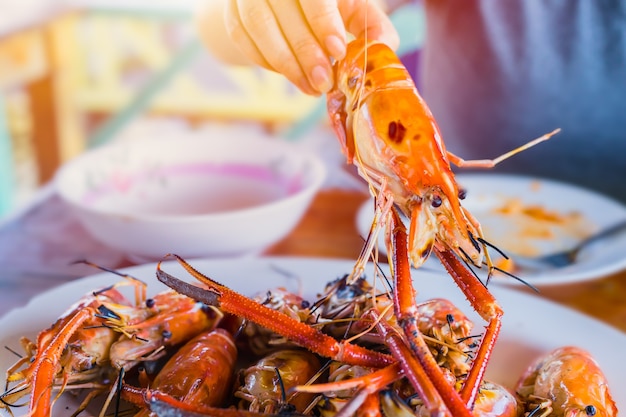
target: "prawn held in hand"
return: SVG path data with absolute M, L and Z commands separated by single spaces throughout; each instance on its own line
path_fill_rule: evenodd
M 503 159 L 549 138 L 556 131 L 535 140 L 499 158 L 492 160 L 467 161 L 447 152 L 436 122 L 427 105 L 418 92 L 407 70 L 393 51 L 383 43 L 368 42 L 360 38 L 349 43 L 345 58 L 335 64 L 335 86 L 328 94 L 327 105 L 331 121 L 348 161 L 358 167 L 360 175 L 368 182 L 373 195 L 383 200 L 390 200 L 410 219 L 409 250 L 411 261 L 416 268 L 425 261 L 435 246 L 441 251 L 450 250 L 463 259 L 478 267 L 482 265 L 484 256 L 491 267 L 480 225 L 460 203 L 465 194 L 456 181 L 450 165 L 492 167 Z

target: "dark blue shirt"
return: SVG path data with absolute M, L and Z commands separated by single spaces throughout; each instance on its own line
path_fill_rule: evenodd
M 552 139 L 503 162 L 494 170 L 540 176 L 570 182 L 610 195 L 626 203 L 626 1 L 618 0 L 428 0 L 424 2 L 427 24 L 426 43 L 420 57 L 419 86 L 440 126 L 448 150 L 465 159 L 493 158 L 553 129 L 562 127 L 562 132 Z

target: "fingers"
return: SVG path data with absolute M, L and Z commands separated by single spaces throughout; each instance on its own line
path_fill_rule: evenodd
M 332 77 L 331 66 L 327 51 L 322 48 L 311 28 L 298 1 L 270 0 L 230 0 L 226 10 L 226 25 L 230 36 L 242 51 L 246 55 L 254 62 L 264 67 L 282 74 L 303 91 L 308 94 L 317 95 L 328 90 L 332 85 Z M 320 4 L 337 2 L 335 0 L 317 0 Z
M 253 39 L 256 34 L 264 25 L 271 26 L 275 24 L 271 10 L 265 7 L 265 1 L 257 1 L 252 3 L 252 7 L 248 4 L 241 4 L 236 0 L 228 0 L 225 10 L 225 26 L 230 37 L 240 50 L 255 63 L 268 69 L 273 69 L 262 53 Z M 245 21 L 250 20 L 249 14 L 253 14 L 252 27 L 246 27 Z
M 332 73 L 332 67 L 328 52 L 316 34 L 313 28 L 319 31 L 323 39 L 324 31 L 333 30 L 337 20 L 342 30 L 343 26 L 335 4 L 334 10 L 337 18 L 333 19 L 330 14 L 323 14 L 323 19 L 319 20 L 313 23 L 310 20 L 311 16 L 301 7 L 301 1 L 267 0 L 273 10 L 283 36 L 289 47 L 289 53 L 297 63 L 302 75 L 306 78 L 305 82 L 317 93 L 325 92 L 331 89 L 333 84 Z M 314 0 L 321 9 L 332 10 L 330 6 L 337 0 Z M 291 63 L 282 60 L 274 66 L 278 71 L 284 73 L 283 68 L 290 67 Z M 304 0 L 305 3 L 312 0 Z
M 375 0 L 228 0 L 225 15 L 226 28 L 231 38 L 242 52 L 254 62 L 268 69 L 281 73 L 305 93 L 315 95 L 329 91 L 334 83 L 331 59 L 340 59 L 344 56 L 346 48 L 346 30 L 356 36 L 363 36 L 388 43 L 393 48 L 397 48 L 399 41 L 397 33 L 384 11 L 377 5 Z
M 344 27 L 343 20 L 338 8 L 337 0 L 328 1 L 310 0 L 299 0 L 300 6 L 306 18 L 309 27 L 315 36 L 319 44 L 325 51 L 327 55 L 337 60 L 341 59 L 345 55 L 346 45 L 346 32 Z

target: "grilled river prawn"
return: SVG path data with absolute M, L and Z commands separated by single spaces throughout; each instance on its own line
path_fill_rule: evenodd
M 89 389 L 90 393 L 73 415 L 78 415 L 95 395 L 108 391 L 120 370 L 129 370 L 138 364 L 153 361 L 163 356 L 168 348 L 186 341 L 200 332 L 215 325 L 217 318 L 214 311 L 205 309 L 202 305 L 179 293 L 167 290 L 147 300 L 145 284 L 137 279 L 119 274 L 128 279 L 115 285 L 89 293 L 71 307 L 50 327 L 40 332 L 35 343 L 23 338 L 21 342 L 26 354 L 7 370 L 5 390 L 0 396 L 0 407 L 12 414 L 12 408 L 21 405 L 20 399 L 30 393 L 29 417 L 50 417 L 54 397 L 65 391 Z M 118 289 L 129 284 L 135 289 L 135 302 L 127 299 Z
M 392 265 L 394 313 L 408 344 L 408 351 L 402 346 L 392 351 L 415 388 L 422 393 L 432 414 L 447 413 L 460 416 L 470 416 L 501 327 L 503 311 L 495 299 L 469 267 L 481 268 L 486 263 L 490 275 L 494 268 L 487 249 L 492 246 L 484 239 L 480 224 L 461 204 L 464 193 L 457 184 L 450 163 L 460 166 L 491 167 L 510 156 L 549 138 L 554 132 L 537 139 L 494 160 L 466 161 L 447 151 L 436 122 L 427 105 L 418 92 L 408 72 L 394 52 L 383 43 L 367 41 L 366 37 L 349 42 L 344 58 L 334 64 L 335 84 L 327 96 L 327 106 L 330 119 L 348 162 L 355 165 L 376 200 L 375 216 L 368 238 L 352 273 L 351 280 L 360 275 L 371 254 L 381 227 L 386 225 L 386 242 Z M 410 264 L 417 268 L 422 265 L 432 252 L 436 255 L 477 312 L 488 324 L 460 391 L 452 390 L 427 348 L 417 325 L 417 315 L 410 273 Z M 402 214 L 410 220 L 408 233 L 401 219 Z
M 201 333 L 190 341 L 185 344 L 171 357 L 150 383 L 148 387 L 140 388 L 125 384 L 121 387 L 121 396 L 126 400 L 142 408 L 134 417 L 147 417 L 152 415 L 146 402 L 147 398 L 166 396 L 197 406 L 218 406 L 225 403 L 230 394 L 229 390 L 230 382 L 233 378 L 237 356 L 237 349 L 232 335 L 221 329 L 215 329 Z
M 556 349 L 541 357 L 531 364 L 519 380 L 516 387 L 516 391 L 520 397 L 528 415 L 539 416 L 588 417 L 597 416 L 618 416 L 618 410 L 611 396 L 605 376 L 592 356 L 585 350 L 571 346 Z

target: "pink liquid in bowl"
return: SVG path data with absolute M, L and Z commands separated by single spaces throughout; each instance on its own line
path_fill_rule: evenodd
M 301 177 L 289 178 L 267 167 L 239 164 L 196 163 L 147 169 L 139 173 L 126 174 L 121 171 L 114 173 L 87 192 L 83 198 L 83 202 L 97 209 L 131 215 L 141 214 L 161 216 L 201 215 L 246 209 L 270 203 L 297 193 L 302 187 Z

